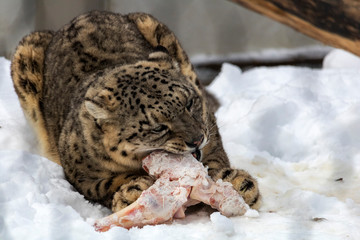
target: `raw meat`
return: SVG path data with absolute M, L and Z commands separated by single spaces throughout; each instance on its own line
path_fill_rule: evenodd
M 96 231 L 106 231 L 114 225 L 126 228 L 130 228 L 135 226 L 140 227 L 146 225 L 153 225 L 170 221 L 174 218 L 185 218 L 185 207 L 203 202 L 220 211 L 223 215 L 228 216 L 243 215 L 249 208 L 240 195 L 235 191 L 230 183 L 219 180 L 215 182 L 208 176 L 207 169 L 190 154 L 178 155 L 160 151 L 152 153 L 143 160 L 143 167 L 149 174 L 157 179 L 155 183 L 149 188 L 142 192 L 141 196 L 132 204 L 122 210 L 102 219 L 96 221 L 95 226 Z

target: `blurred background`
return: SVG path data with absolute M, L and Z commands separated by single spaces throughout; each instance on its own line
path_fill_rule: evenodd
M 321 59 L 329 49 L 323 48 L 321 43 L 263 16 L 248 10 L 234 3 L 224 0 L 95 0 L 0 0 L 0 55 L 10 59 L 18 42 L 25 35 L 35 30 L 43 30 L 47 29 L 56 30 L 78 15 L 87 11 L 95 9 L 102 10 L 107 10 L 124 14 L 139 11 L 150 13 L 167 25 L 177 36 L 186 51 L 198 68 L 219 70 L 219 63 L 228 60 L 239 66 L 294 64 L 292 65 L 310 64 L 314 65 L 321 64 Z M 282 50 L 274 53 L 268 49 Z M 286 54 L 283 49 L 287 49 Z

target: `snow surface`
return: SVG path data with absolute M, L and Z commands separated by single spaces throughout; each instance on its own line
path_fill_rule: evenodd
M 23 116 L 10 79 L 9 61 L 0 57 L 0 239 L 150 239 L 252 239 L 280 240 L 319 239 L 360 239 L 360 93 L 359 68 L 336 68 L 345 62 L 353 62 L 345 54 L 332 52 L 332 61 L 322 70 L 294 67 L 257 68 L 243 73 L 239 68 L 225 63 L 221 72 L 209 88 L 221 101 L 222 106 L 217 113 L 218 122 L 226 150 L 234 167 L 246 169 L 258 179 L 263 198 L 259 215 L 227 218 L 217 213 L 212 213 L 205 209 L 190 212 L 184 220 L 176 220 L 172 223 L 128 230 L 116 227 L 105 233 L 96 233 L 92 226 L 93 221 L 110 213 L 106 208 L 88 202 L 70 186 L 64 178 L 61 167 L 38 155 L 34 136 Z

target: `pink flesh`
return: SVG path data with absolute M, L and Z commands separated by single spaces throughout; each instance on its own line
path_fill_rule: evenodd
M 154 152 L 143 160 L 143 168 L 152 176 L 157 178 L 156 182 L 149 188 L 142 192 L 141 196 L 132 204 L 122 210 L 102 219 L 96 221 L 95 226 L 96 231 L 106 231 L 114 225 L 129 228 L 136 226 L 153 225 L 170 221 L 174 218 L 184 218 L 186 207 L 195 204 L 199 202 L 203 202 L 220 211 L 223 215 L 228 216 L 243 215 L 249 208 L 242 198 L 233 188 L 231 184 L 220 180 L 215 182 L 207 175 L 207 169 L 190 154 L 182 155 L 177 155 L 164 152 Z

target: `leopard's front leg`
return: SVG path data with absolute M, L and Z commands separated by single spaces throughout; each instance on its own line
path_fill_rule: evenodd
M 150 187 L 154 183 L 154 179 L 148 175 L 145 171 L 133 172 L 119 173 L 115 175 L 112 174 L 107 177 L 101 176 L 92 176 L 79 174 L 79 171 L 74 171 L 67 174 L 67 178 L 79 192 L 85 196 L 85 198 L 91 201 L 97 202 L 109 208 L 114 212 L 119 211 L 136 201 L 143 191 Z
M 125 183 L 118 187 L 118 189 L 113 196 L 112 201 L 111 208 L 113 212 L 117 212 L 133 203 L 134 202 L 139 198 L 142 192 L 150 187 L 154 183 L 154 179 L 147 175 L 139 175 L 141 176 L 136 176 L 131 180 L 129 182 Z
M 258 184 L 255 178 L 254 178 L 247 172 L 243 170 L 239 169 L 235 169 L 231 168 L 228 158 L 223 148 L 221 137 L 219 133 L 216 124 L 211 129 L 209 143 L 203 148 L 203 157 L 202 161 L 204 165 L 208 166 L 208 173 L 213 179 L 215 181 L 219 179 L 232 183 L 233 186 L 239 193 L 250 207 L 257 209 L 260 207 L 260 194 Z M 216 122 L 215 118 L 216 117 L 212 116 L 214 122 Z

